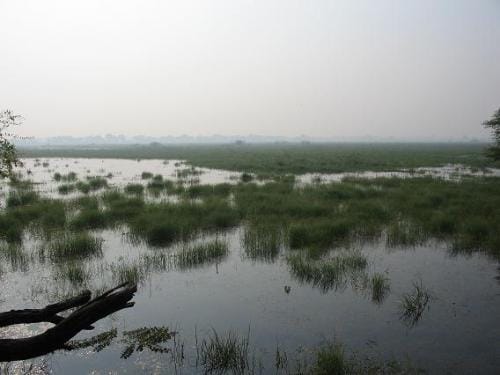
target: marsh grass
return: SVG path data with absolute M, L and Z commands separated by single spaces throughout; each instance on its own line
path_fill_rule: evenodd
M 310 372 L 311 375 L 343 375 L 356 373 L 355 370 L 355 365 L 352 359 L 347 356 L 342 345 L 338 344 L 329 344 L 324 347 L 319 349 L 317 353 L 315 362 Z
M 144 179 L 151 179 L 153 177 L 153 173 L 145 171 L 143 173 L 142 171 L 141 178 Z
M 241 243 L 247 257 L 253 260 L 260 260 L 269 262 L 273 262 L 278 257 L 283 241 L 283 231 L 281 227 L 272 223 L 263 223 L 257 224 L 249 223 L 244 228 L 243 236 L 241 238 Z
M 108 183 L 106 179 L 98 176 L 89 176 L 91 177 L 87 177 L 87 182 L 91 191 L 96 191 L 108 187 Z
M 58 193 L 62 195 L 66 195 L 76 190 L 76 185 L 74 184 L 65 184 L 58 186 Z
M 144 186 L 141 184 L 136 184 L 130 183 L 125 186 L 124 190 L 127 194 L 140 195 L 142 194 L 144 190 Z
M 125 282 L 130 283 L 138 284 L 143 282 L 148 276 L 141 264 L 137 262 L 129 263 L 125 263 L 122 258 L 119 262 L 111 264 L 110 268 L 111 270 L 112 276 L 114 283 L 120 284 Z
M 392 248 L 403 248 L 412 247 L 424 244 L 428 237 L 427 233 L 423 230 L 421 226 L 407 221 L 400 221 L 390 224 L 387 230 L 386 243 L 387 247 Z
M 202 171 L 198 169 L 197 170 L 194 166 L 186 168 L 178 169 L 175 171 L 177 179 L 185 179 L 191 176 L 197 176 L 202 174 Z
M 57 182 L 63 181 L 61 182 L 75 182 L 77 179 L 77 174 L 74 172 L 70 172 L 67 174 L 65 174 L 65 175 L 58 172 L 55 172 L 52 179 Z
M 78 233 L 69 233 L 50 242 L 46 248 L 47 254 L 52 262 L 66 262 L 70 260 L 82 260 L 102 256 L 102 250 L 103 240 L 100 238 L 92 236 L 85 232 Z
M 168 246 L 177 241 L 188 241 L 201 232 L 216 232 L 217 230 L 226 229 L 235 226 L 239 223 L 239 216 L 236 210 L 230 206 L 225 200 L 217 199 L 212 199 L 199 203 L 191 202 L 171 203 L 149 204 L 144 207 L 134 219 L 128 221 L 132 237 L 143 240 L 149 245 L 155 247 L 163 247 Z
M 76 214 L 70 222 L 70 228 L 74 230 L 99 229 L 107 228 L 108 224 L 107 216 L 104 211 L 97 208 L 85 208 Z
M 418 323 L 422 316 L 425 311 L 429 309 L 428 305 L 432 298 L 431 294 L 429 290 L 423 286 L 422 281 L 418 282 L 414 282 L 412 291 L 408 293 L 403 294 L 402 298 L 400 302 L 400 317 L 408 326 L 413 327 Z
M 14 272 L 20 271 L 23 272 L 28 272 L 31 260 L 24 250 L 23 247 L 17 244 L 8 244 L 2 243 L 0 246 L 0 258 L 3 262 L 1 263 L 7 263 L 10 265 L 10 269 Z
M 370 280 L 370 284 L 372 295 L 372 301 L 378 304 L 382 303 L 390 291 L 390 282 L 389 278 L 385 275 L 381 273 L 376 273 L 372 275 Z
M 295 254 L 287 257 L 287 262 L 290 268 L 292 275 L 302 282 L 310 283 L 314 286 L 320 287 L 323 291 L 327 291 L 331 289 L 337 290 L 345 287 L 347 282 L 358 273 L 363 271 L 367 265 L 367 259 L 359 252 L 346 251 L 335 255 L 327 259 L 315 260 L 308 258 L 301 254 Z
M 200 364 L 204 367 L 205 373 L 209 374 L 214 373 L 224 373 L 229 372 L 233 374 L 246 374 L 250 368 L 249 345 L 249 334 L 245 337 L 240 337 L 233 332 L 229 332 L 221 337 L 214 329 L 211 335 L 201 342 L 200 355 Z
M 68 261 L 70 262 L 58 263 L 56 267 L 56 280 L 64 280 L 69 281 L 71 285 L 75 287 L 79 287 L 86 284 L 89 280 L 91 276 L 90 272 L 87 269 L 82 262 L 74 261 Z
M 88 194 L 90 192 L 91 188 L 90 189 L 90 184 L 87 183 L 82 181 L 78 181 L 75 185 L 76 189 L 80 192 L 84 194 Z
M 336 219 L 338 220 L 317 220 L 301 223 L 295 223 L 290 225 L 288 235 L 289 244 L 290 248 L 295 249 L 304 248 L 309 246 L 328 247 L 335 244 L 339 245 L 340 244 L 347 239 L 350 234 L 351 226 L 346 220 Z
M 11 208 L 30 205 L 36 203 L 40 198 L 38 193 L 30 189 L 19 189 L 21 190 L 16 190 L 9 192 L 6 202 L 7 208 Z
M 229 254 L 229 250 L 227 242 L 217 239 L 216 240 L 194 245 L 187 247 L 183 247 L 176 255 L 176 264 L 181 269 L 187 269 L 215 262 L 219 262 L 225 258 Z

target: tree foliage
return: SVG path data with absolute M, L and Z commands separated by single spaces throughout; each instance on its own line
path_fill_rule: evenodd
M 18 161 L 15 147 L 11 140 L 16 137 L 11 131 L 12 127 L 19 125 L 22 121 L 22 117 L 20 115 L 16 115 L 10 110 L 0 111 L 0 178 L 12 177 L 12 173 L 13 167 L 17 165 Z
M 483 123 L 484 126 L 491 129 L 495 145 L 494 145 L 488 149 L 487 154 L 495 160 L 500 160 L 500 107 L 493 115 L 491 119 Z

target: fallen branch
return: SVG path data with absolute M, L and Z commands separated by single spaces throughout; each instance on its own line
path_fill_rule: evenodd
M 7 361 L 22 360 L 36 357 L 47 354 L 53 351 L 64 348 L 65 344 L 82 330 L 92 329 L 92 324 L 101 319 L 120 310 L 133 306 L 135 302 L 129 302 L 137 290 L 137 285 L 125 283 L 106 292 L 97 298 L 90 300 L 91 296 L 88 290 L 78 296 L 56 304 L 49 305 L 42 309 L 14 310 L 0 314 L 0 327 L 24 323 L 49 322 L 56 325 L 43 333 L 32 337 L 15 339 L 0 339 L 0 361 Z M 57 314 L 74 307 L 79 307 L 65 318 Z

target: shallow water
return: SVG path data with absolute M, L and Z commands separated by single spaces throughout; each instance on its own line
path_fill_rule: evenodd
M 116 327 L 121 332 L 142 327 L 167 326 L 176 331 L 176 349 L 184 344 L 185 359 L 181 361 L 170 353 L 137 352 L 127 359 L 119 358 L 123 348 L 119 338 L 99 353 L 86 349 L 69 352 L 59 352 L 31 361 L 9 364 L 14 371 L 32 364 L 35 371 L 51 370 L 55 373 L 173 373 L 203 373 L 203 368 L 196 365 L 196 337 L 200 340 L 215 330 L 220 334 L 231 330 L 243 336 L 249 333 L 252 355 L 264 366 L 263 373 L 276 373 L 274 366 L 276 347 L 288 353 L 289 362 L 311 356 L 311 350 L 328 341 L 337 340 L 360 355 L 384 359 L 411 360 L 414 365 L 428 370 L 432 373 L 495 373 L 500 366 L 498 350 L 500 303 L 499 263 L 482 254 L 451 254 L 446 243 L 430 242 L 424 246 L 396 249 L 387 247 L 383 238 L 373 243 L 353 245 L 368 258 L 367 276 L 380 271 L 390 279 L 390 291 L 382 303 L 374 303 L 369 289 L 351 279 L 339 288 L 323 289 L 295 277 L 285 259 L 291 251 L 283 248 L 274 260 L 247 257 L 242 241 L 244 229 L 240 227 L 218 235 L 229 243 L 230 255 L 218 263 L 181 270 L 177 267 L 149 270 L 140 284 L 133 308 L 121 311 L 97 323 L 95 332 L 81 333 L 78 338 L 88 337 Z M 2 258 L 0 312 L 15 308 L 41 307 L 79 289 L 57 276 L 57 266 L 36 256 L 41 242 L 34 237 L 24 240 L 24 257 Z M 112 268 L 119 264 L 134 264 L 143 256 L 158 252 L 173 253 L 179 248 L 155 249 L 129 241 L 125 228 L 94 232 L 105 240 L 103 257 L 86 261 L 85 265 L 92 275 L 87 286 L 95 289 L 113 285 Z M 89 175 L 113 173 L 111 183 L 119 185 L 131 181 L 139 181 L 142 170 L 167 175 L 176 172 L 172 161 L 167 166 L 161 161 L 87 161 L 68 159 L 50 159 L 50 171 L 33 171 L 32 180 L 46 180 L 56 171 L 63 173 L 73 170 L 82 177 L 90 170 Z M 413 326 L 400 317 L 399 303 L 403 294 L 411 291 L 413 282 L 421 282 L 432 293 L 432 298 L 421 319 Z M 49 325 L 23 325 L 0 330 L 0 337 L 29 335 L 44 329 Z M 231 182 L 232 173 L 207 171 L 200 176 L 201 183 Z M 57 185 L 51 182 L 39 189 L 53 195 Z M 174 348 L 173 341 L 168 341 L 165 346 Z M 27 168 L 36 161 L 26 161 Z

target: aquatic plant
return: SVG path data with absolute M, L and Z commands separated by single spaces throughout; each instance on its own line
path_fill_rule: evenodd
M 40 199 L 40 198 L 37 192 L 30 190 L 23 189 L 21 190 L 15 190 L 10 192 L 7 198 L 6 203 L 7 208 L 9 208 L 29 205 L 34 203 Z
M 429 308 L 428 304 L 431 299 L 431 294 L 428 289 L 423 286 L 421 280 L 419 283 L 415 282 L 413 284 L 413 289 L 411 292 L 403 294 L 402 299 L 400 302 L 400 317 L 408 326 L 412 327 L 418 323 L 426 309 Z
M 170 331 L 168 327 L 144 327 L 134 330 L 124 332 L 122 341 L 126 346 L 121 355 L 122 358 L 128 358 L 135 352 L 142 352 L 145 348 L 156 353 L 166 353 L 172 350 L 161 345 L 170 340 L 175 336 L 175 332 Z
M 67 261 L 69 262 L 58 263 L 56 273 L 56 280 L 66 280 L 70 282 L 74 286 L 80 286 L 85 283 L 90 279 L 90 275 L 88 271 L 81 262 L 75 261 Z
M 142 171 L 141 178 L 144 179 L 151 179 L 153 177 L 153 173 L 149 172 L 145 172 L 147 171 L 143 172 Z
M 328 259 L 316 260 L 309 259 L 300 254 L 291 255 L 287 257 L 287 262 L 290 268 L 292 275 L 303 282 L 307 282 L 319 287 L 323 290 L 336 289 L 344 287 L 349 277 L 352 277 L 356 273 L 364 270 L 367 265 L 367 260 L 360 252 L 349 252 L 340 253 Z
M 182 248 L 183 249 L 176 254 L 176 263 L 179 268 L 184 269 L 191 268 L 195 266 L 206 264 L 212 262 L 218 262 L 228 255 L 229 251 L 228 244 L 222 240 L 216 239 L 216 240 Z
M 108 217 L 104 211 L 97 208 L 86 208 L 77 213 L 70 222 L 70 227 L 74 230 L 96 229 L 101 228 L 105 228 L 108 224 Z
M 355 367 L 352 359 L 348 358 L 342 345 L 338 344 L 329 344 L 322 348 L 320 348 L 316 354 L 316 360 L 310 372 L 311 375 L 339 375 L 354 374 Z
M 94 177 L 87 177 L 87 182 L 90 188 L 90 190 L 95 191 L 100 189 L 105 188 L 108 186 L 108 183 L 106 179 L 101 177 L 96 176 Z
M 204 367 L 205 373 L 217 373 L 230 372 L 234 374 L 244 374 L 249 368 L 249 336 L 243 337 L 239 337 L 232 332 L 229 332 L 222 337 L 213 329 L 211 336 L 201 342 L 200 357 L 200 364 Z
M 253 260 L 258 260 L 271 261 L 275 260 L 279 253 L 281 245 L 283 240 L 282 229 L 278 226 L 272 223 L 267 223 L 265 222 L 260 224 L 249 224 L 245 226 L 242 238 L 242 243 L 246 256 Z
M 90 192 L 91 188 L 90 184 L 82 181 L 78 181 L 75 185 L 76 189 L 82 193 L 87 194 Z
M 87 339 L 73 340 L 67 343 L 67 347 L 71 350 L 78 349 L 82 349 L 92 347 L 94 352 L 99 352 L 110 345 L 117 336 L 117 330 L 118 329 L 114 328 L 110 330 L 94 336 Z
M 376 273 L 371 276 L 370 283 L 372 295 L 372 301 L 378 304 L 382 303 L 385 298 L 390 290 L 389 278 L 385 275 L 380 273 Z
M 57 262 L 65 262 L 69 260 L 74 260 L 83 259 L 100 256 L 102 255 L 102 250 L 103 240 L 100 238 L 92 236 L 85 232 L 79 233 L 68 233 L 50 242 L 46 248 L 47 254 L 52 261 Z
M 136 184 L 130 183 L 125 186 L 124 191 L 129 194 L 133 194 L 138 195 L 142 194 L 144 190 L 144 186 L 141 184 Z
M 240 177 L 241 181 L 245 183 L 248 182 L 252 181 L 254 178 L 254 176 L 252 174 L 244 172 L 245 173 L 242 173 Z
M 118 284 L 127 283 L 137 284 L 141 282 L 145 279 L 147 275 L 141 267 L 140 264 L 136 262 L 132 263 L 125 263 L 122 258 L 119 262 L 111 264 L 110 267 L 112 274 L 113 281 Z
M 74 184 L 65 184 L 58 186 L 58 190 L 59 194 L 65 195 L 70 193 L 74 191 L 76 189 L 76 185 Z

